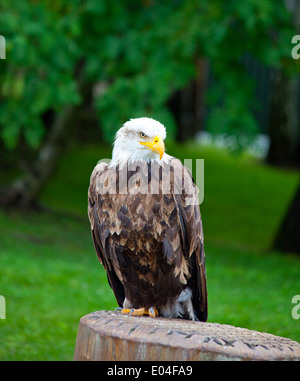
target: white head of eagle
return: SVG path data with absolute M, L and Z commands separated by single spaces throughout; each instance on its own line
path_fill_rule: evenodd
M 166 137 L 166 129 L 164 125 L 154 119 L 145 117 L 136 118 L 126 122 L 118 131 L 116 134 L 111 164 L 111 166 L 119 165 L 122 166 L 126 163 L 132 162 L 136 160 L 159 160 L 161 163 L 169 161 L 171 157 L 165 153 L 165 148 L 164 141 Z
M 194 320 L 207 321 L 207 291 L 202 221 L 198 202 L 191 203 L 188 195 L 197 200 L 198 190 L 190 173 L 179 160 L 165 153 L 166 128 L 159 122 L 149 118 L 137 118 L 126 122 L 116 134 L 111 163 L 100 162 L 92 172 L 88 194 L 88 210 L 94 246 L 99 260 L 106 270 L 108 282 L 114 293 L 121 312 L 133 315 L 147 315 L 154 317 L 159 315 L 170 318 L 184 318 Z M 136 175 L 141 166 L 147 174 L 144 187 L 137 187 Z M 121 191 L 121 182 L 126 179 L 126 191 Z M 155 175 L 151 169 L 155 166 L 159 169 Z M 118 184 L 113 191 L 113 184 Z

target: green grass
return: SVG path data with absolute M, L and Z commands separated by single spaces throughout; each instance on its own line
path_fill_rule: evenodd
M 27 214 L 11 213 L 7 216 L 2 212 L 0 216 L 1 232 L 1 293 L 6 299 L 6 320 L 0 320 L 0 359 L 17 360 L 68 360 L 72 359 L 79 319 L 83 315 L 96 310 L 114 308 L 115 304 L 112 293 L 106 283 L 106 276 L 94 253 L 87 221 L 66 217 L 62 214 Z
M 89 224 L 86 214 L 89 177 L 94 166 L 99 159 L 110 156 L 110 147 L 84 146 L 71 149 L 65 156 L 53 178 L 44 191 L 41 198 L 44 204 L 52 209 L 46 213 L 0 212 L 0 294 L 6 297 L 6 320 L 0 320 L 0 360 L 72 360 L 78 326 L 80 317 L 95 310 L 116 308 L 116 301 L 107 283 L 105 273 L 98 261 L 91 241 Z M 204 202 L 201 207 L 204 226 L 209 300 L 209 321 L 230 324 L 289 337 L 300 342 L 300 322 L 291 318 L 292 296 L 300 293 L 300 257 L 295 255 L 287 255 L 271 252 L 269 248 L 279 223 L 299 181 L 297 172 L 279 170 L 265 166 L 248 157 L 235 158 L 223 151 L 191 145 L 183 147 L 171 145 L 168 152 L 182 158 L 205 158 L 205 189 Z

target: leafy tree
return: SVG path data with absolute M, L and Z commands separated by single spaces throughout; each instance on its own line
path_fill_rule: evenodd
M 197 75 L 197 63 L 200 57 L 207 57 L 211 63 L 215 79 L 215 83 L 208 97 L 211 112 L 208 125 L 211 130 L 234 133 L 241 144 L 256 133 L 256 124 L 251 112 L 253 105 L 253 82 L 245 70 L 242 59 L 245 53 L 250 53 L 262 61 L 272 66 L 280 66 L 283 60 L 290 55 L 290 46 L 285 42 L 290 40 L 290 17 L 281 1 L 255 0 L 242 1 L 168 0 L 161 2 L 154 0 L 133 1 L 75 0 L 71 1 L 51 0 L 2 0 L 0 14 L 1 32 L 7 39 L 7 59 L 0 61 L 0 136 L 6 149 L 14 150 L 24 144 L 37 151 L 36 158 L 28 168 L 24 176 L 8 186 L 2 195 L 1 204 L 29 207 L 36 201 L 40 190 L 56 166 L 65 143 L 72 130 L 75 117 L 87 94 L 93 94 L 93 103 L 97 111 L 104 139 L 111 141 L 116 131 L 123 122 L 130 118 L 140 116 L 152 116 L 168 126 L 169 135 L 174 136 L 176 129 L 174 118 L 166 106 L 172 93 L 183 87 Z M 44 117 L 50 110 L 55 115 L 52 122 L 48 127 Z
M 1 97 L 0 112 L 1 137 L 7 148 L 11 149 L 17 146 L 21 135 L 30 147 L 38 148 L 45 134 L 45 128 L 41 116 L 45 111 L 51 108 L 59 113 L 66 104 L 74 104 L 80 102 L 79 96 L 74 78 L 75 65 L 81 53 L 77 46 L 75 38 L 77 30 L 76 25 L 76 17 L 69 11 L 61 9 L 60 14 L 47 8 L 47 2 L 28 1 L 16 0 L 12 2 L 8 0 L 2 0 L 1 5 L 0 17 L 1 33 L 6 37 L 7 47 L 7 57 L 5 61 L 1 61 L 0 93 Z

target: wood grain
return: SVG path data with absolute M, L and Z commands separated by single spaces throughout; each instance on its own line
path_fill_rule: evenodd
M 119 312 L 105 311 L 98 311 L 87 315 L 81 318 L 76 343 L 74 360 L 129 361 L 147 360 L 158 361 L 191 360 L 197 361 L 202 360 L 300 360 L 300 344 L 287 338 L 280 337 L 270 334 L 222 324 L 174 319 L 142 317 L 123 315 Z

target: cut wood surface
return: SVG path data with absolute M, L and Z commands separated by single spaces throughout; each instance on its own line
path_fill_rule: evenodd
M 77 336 L 74 360 L 128 361 L 145 360 L 159 361 L 188 360 L 300 360 L 300 344 L 287 338 L 223 324 L 198 322 L 176 319 L 142 317 L 123 315 L 119 312 L 107 311 L 96 311 L 81 318 Z

